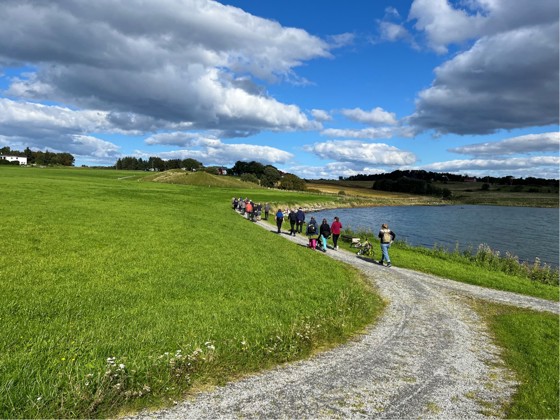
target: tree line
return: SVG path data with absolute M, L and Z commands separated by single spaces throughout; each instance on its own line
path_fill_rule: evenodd
M 13 150 L 8 147 L 2 147 L 0 150 L 0 155 L 5 155 L 22 157 L 26 157 L 28 165 L 55 166 L 59 165 L 64 166 L 74 166 L 75 159 L 73 155 L 69 153 L 57 153 L 46 151 L 45 152 L 39 151 L 33 151 L 28 147 L 23 151 Z M 0 164 L 8 164 L 11 162 L 4 160 L 0 160 Z
M 306 184 L 304 180 L 293 174 L 282 172 L 272 165 L 264 165 L 256 161 L 244 162 L 246 161 L 237 161 L 232 168 L 220 167 L 206 167 L 200 162 L 191 158 L 181 160 L 177 159 L 164 160 L 158 157 L 151 157 L 147 159 L 132 157 L 125 157 L 118 159 L 115 165 L 115 169 L 127 170 L 162 171 L 174 169 L 182 169 L 190 171 L 197 171 L 201 170 L 215 174 L 234 176 L 240 177 L 244 182 L 252 182 L 265 187 L 276 188 L 291 190 L 305 190 Z
M 124 157 L 118 159 L 115 165 L 115 169 L 124 170 L 162 171 L 174 169 L 185 169 L 190 171 L 203 169 L 204 165 L 200 162 L 192 158 L 182 159 L 174 159 L 164 160 L 158 157 L 150 157 L 147 159 L 132 157 Z
M 428 182 L 440 182 L 444 183 L 451 182 L 464 182 L 472 177 L 468 175 L 462 175 L 447 173 L 440 173 L 422 170 L 396 170 L 388 174 L 375 174 L 371 175 L 361 174 L 356 175 L 345 178 L 341 177 L 340 180 L 357 181 L 368 181 L 391 180 L 395 181 L 403 178 L 407 178 L 417 180 L 422 180 Z M 532 186 L 553 187 L 558 188 L 559 184 L 559 180 L 530 177 L 524 178 L 515 178 L 512 176 L 497 177 L 486 176 L 482 177 L 478 177 L 478 181 L 490 184 L 507 185 L 519 185 Z

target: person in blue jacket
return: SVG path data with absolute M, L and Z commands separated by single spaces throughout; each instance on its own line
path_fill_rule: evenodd
M 281 209 L 278 209 L 278 210 L 275 217 L 276 221 L 277 229 L 278 229 L 277 233 L 281 233 L 281 228 L 284 218 L 284 217 L 283 213 Z

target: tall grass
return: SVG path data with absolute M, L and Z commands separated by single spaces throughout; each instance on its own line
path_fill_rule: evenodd
M 309 355 L 315 349 L 341 342 L 374 320 L 383 305 L 357 272 L 258 229 L 229 209 L 230 197 L 249 194 L 241 190 L 137 182 L 132 172 L 71 169 L 0 168 L 0 187 L 2 191 L 2 221 L 0 225 L 0 323 L 0 418 L 72 418 L 111 417 L 124 410 L 169 403 L 194 387 L 218 383 L 238 375 Z M 272 192 L 262 191 L 261 200 L 272 199 Z M 274 192 L 291 201 L 296 195 Z

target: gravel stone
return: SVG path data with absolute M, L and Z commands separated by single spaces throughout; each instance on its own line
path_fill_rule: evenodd
M 515 391 L 516 383 L 513 373 L 507 370 L 500 356 L 500 350 L 492 341 L 486 326 L 468 303 L 474 298 L 559 314 L 558 303 L 511 293 L 482 288 L 396 267 L 387 268 L 347 251 L 330 249 L 320 257 L 335 259 L 359 268 L 375 286 L 389 305 L 377 323 L 357 338 L 332 350 L 317 355 L 307 360 L 284 365 L 199 394 L 170 408 L 153 412 L 143 412 L 128 419 L 235 419 L 239 418 L 260 419 L 418 418 L 447 419 L 502 417 L 504 406 Z M 307 238 L 301 235 L 293 237 L 285 234 L 286 239 L 303 246 L 307 245 Z M 275 233 L 274 227 L 260 220 L 257 225 Z

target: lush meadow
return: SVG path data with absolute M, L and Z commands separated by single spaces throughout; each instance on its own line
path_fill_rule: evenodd
M 2 221 L 0 225 L 0 321 L 4 329 L 0 339 L 0 418 L 106 417 L 143 407 L 166 405 L 182 397 L 186 392 L 290 360 L 294 360 L 348 339 L 380 314 L 384 305 L 356 271 L 318 253 L 309 252 L 267 231 L 256 228 L 229 209 L 232 196 L 244 196 L 279 206 L 333 207 L 365 204 L 351 194 L 326 195 L 261 189 L 229 179 L 218 180 L 206 174 L 157 174 L 147 178 L 145 173 L 129 171 L 0 167 Z M 525 418 L 558 418 L 558 317 L 481 303 L 477 305 L 505 352 L 506 363 L 515 371 L 521 384 L 508 415 Z M 555 278 L 536 269 L 533 279 L 509 261 L 505 267 L 488 252 L 470 256 L 412 247 L 397 242 L 391 251 L 393 264 L 480 285 L 558 301 L 558 285 L 539 280 Z M 408 200 L 407 196 L 394 196 L 394 200 Z M 378 243 L 374 244 L 375 257 L 379 256 Z
M 249 195 L 258 200 L 298 201 L 294 193 L 138 182 L 142 174 L 106 170 L 0 167 L 2 221 L 0 225 L 0 319 L 3 329 L 0 339 L 0 418 L 75 418 L 112 416 L 129 409 L 166 404 L 181 397 L 186 390 L 220 382 L 242 374 L 306 356 L 318 349 L 344 341 L 375 319 L 384 306 L 358 273 L 323 256 L 303 250 L 267 231 L 255 228 L 229 209 L 232 195 Z

